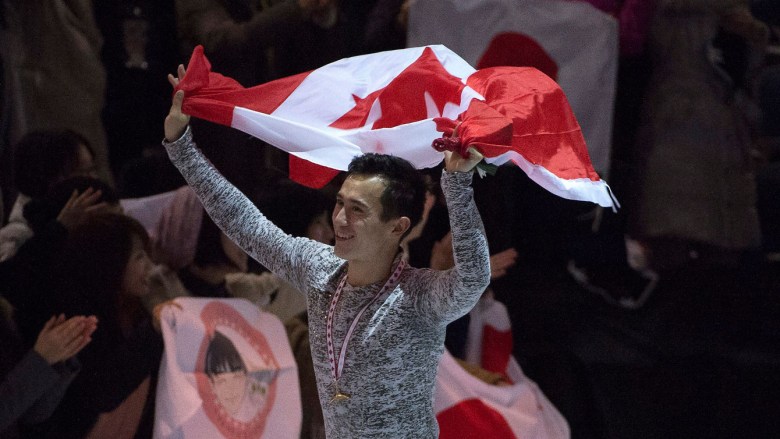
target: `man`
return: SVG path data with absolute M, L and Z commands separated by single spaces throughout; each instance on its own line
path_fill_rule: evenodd
M 355 158 L 349 166 L 348 176 L 338 194 L 332 217 L 336 236 L 335 247 L 287 235 L 265 218 L 256 207 L 212 166 L 193 143 L 188 116 L 182 113 L 183 90 L 176 93 L 165 126 L 165 146 L 171 159 L 200 198 L 207 212 L 225 233 L 254 258 L 306 294 L 309 317 L 311 350 L 328 438 L 439 437 L 432 404 L 434 381 L 443 346 L 446 325 L 471 310 L 490 281 L 489 255 L 484 230 L 469 187 L 473 168 L 482 157 L 474 151 L 468 160 L 455 153 L 447 153 L 441 182 L 450 213 L 455 267 L 445 272 L 407 267 L 400 253 L 399 242 L 421 217 L 425 189 L 421 177 L 408 162 L 393 156 L 369 154 Z M 175 88 L 185 71 L 180 65 L 177 78 L 168 76 Z

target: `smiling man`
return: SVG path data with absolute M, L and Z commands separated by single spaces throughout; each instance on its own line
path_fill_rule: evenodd
M 421 218 L 426 191 L 420 174 L 405 160 L 388 155 L 368 154 L 354 158 L 338 195 L 332 216 L 335 232 L 335 247 L 285 234 L 263 216 L 256 206 L 228 181 L 209 162 L 196 147 L 188 127 L 189 117 L 181 112 L 183 92 L 177 92 L 165 124 L 165 146 L 171 159 L 191 186 L 216 224 L 251 256 L 306 295 L 312 356 L 328 438 L 438 438 L 438 427 L 433 409 L 433 388 L 447 324 L 470 311 L 490 281 L 488 249 L 482 222 L 475 206 L 471 186 L 472 170 L 480 158 L 476 153 L 468 160 L 455 153 L 447 153 L 441 183 L 449 208 L 455 267 L 446 271 L 411 268 L 401 257 L 399 242 Z M 180 66 L 177 77 L 168 77 L 175 87 L 185 70 Z

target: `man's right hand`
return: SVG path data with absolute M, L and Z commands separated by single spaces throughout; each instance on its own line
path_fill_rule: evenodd
M 165 119 L 164 128 L 165 139 L 170 142 L 178 139 L 183 135 L 190 120 L 190 116 L 182 112 L 182 105 L 184 97 L 184 91 L 178 90 L 174 95 L 169 113 Z M 168 75 L 168 82 L 175 88 L 184 77 L 186 72 L 183 65 L 179 65 L 176 78 L 171 74 Z

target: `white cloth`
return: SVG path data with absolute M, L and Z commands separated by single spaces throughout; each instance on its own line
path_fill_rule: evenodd
M 154 438 L 271 438 L 276 439 L 299 438 L 302 413 L 297 368 L 283 325 L 274 315 L 260 311 L 252 302 L 241 299 L 218 299 L 180 298 L 175 302 L 182 307 L 169 306 L 163 309 L 161 321 L 165 350 L 160 370 L 157 394 L 154 433 Z M 244 383 L 241 387 L 240 406 L 231 412 L 218 396 L 215 383 L 217 379 L 207 375 L 205 365 L 210 340 L 218 332 L 228 338 L 238 352 L 245 367 Z
M 34 235 L 33 231 L 24 217 L 23 212 L 24 207 L 31 199 L 23 194 L 19 194 L 11 210 L 8 223 L 0 229 L 0 262 L 7 260 L 14 256 L 22 245 Z
M 440 429 L 440 439 L 457 439 L 467 437 L 482 437 L 494 439 L 566 439 L 571 436 L 567 422 L 532 380 L 528 379 L 513 359 L 510 369 L 513 386 L 497 386 L 486 383 L 473 376 L 460 366 L 446 350 L 438 367 L 435 391 L 434 404 Z

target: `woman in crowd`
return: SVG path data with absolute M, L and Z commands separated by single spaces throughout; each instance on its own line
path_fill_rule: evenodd
M 93 341 L 80 355 L 82 371 L 72 383 L 46 429 L 48 437 L 66 438 L 105 437 L 121 438 L 139 436 L 151 436 L 155 380 L 163 346 L 161 337 L 152 324 L 151 318 L 141 304 L 141 298 L 149 292 L 148 278 L 151 262 L 147 254 L 148 237 L 144 228 L 135 219 L 116 213 L 106 213 L 88 217 L 72 229 L 53 270 L 53 276 L 59 285 L 54 298 L 55 305 L 68 315 L 93 314 L 100 320 L 101 328 L 94 335 Z
M 55 184 L 44 196 L 32 200 L 25 204 L 23 211 L 27 226 L 32 233 L 31 238 L 21 245 L 14 256 L 0 263 L 0 293 L 15 309 L 14 320 L 25 345 L 29 347 L 35 342 L 40 329 L 51 315 L 60 314 L 62 310 L 54 308 L 52 299 L 55 289 L 56 283 L 48 273 L 55 262 L 68 236 L 68 231 L 85 219 L 88 215 L 120 210 L 117 197 L 111 188 L 102 180 L 87 176 L 74 176 Z
M 32 132 L 23 137 L 15 147 L 13 161 L 14 185 L 18 194 L 9 216 L 8 223 L 0 231 L 0 261 L 6 260 L 15 254 L 18 249 L 33 233 L 23 214 L 24 207 L 32 199 L 42 198 L 57 183 L 71 176 L 80 175 L 96 176 L 94 161 L 94 153 L 86 139 L 74 131 L 68 130 L 43 130 Z

